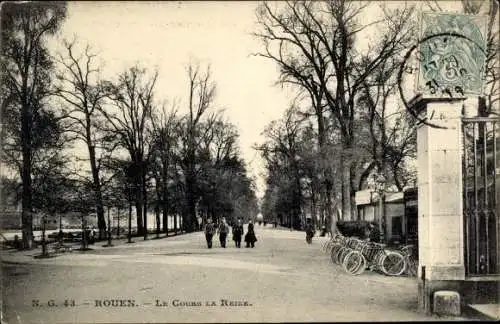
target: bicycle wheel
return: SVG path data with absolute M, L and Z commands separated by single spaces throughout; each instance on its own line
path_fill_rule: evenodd
M 331 250 L 331 246 L 332 246 L 334 242 L 332 240 L 328 240 L 324 245 L 324 251 L 325 253 L 329 251 L 330 248 Z
M 344 259 L 342 266 L 346 272 L 350 273 L 352 275 L 356 275 L 359 270 L 360 265 L 364 264 L 363 263 L 362 256 L 355 250 L 353 250 L 348 253 Z
M 321 250 L 324 252 L 328 251 L 327 250 L 328 245 L 330 244 L 331 240 L 326 240 L 328 241 L 324 241 L 321 245 Z
M 347 271 L 345 265 L 348 261 L 348 259 L 351 254 L 354 250 L 348 250 L 342 257 L 342 262 L 341 260 L 340 264 L 344 269 L 345 270 Z
M 344 246 L 339 246 L 337 249 L 333 250 L 332 251 L 332 262 L 336 264 L 340 263 L 339 262 L 339 258 L 340 254 L 347 248 Z
M 364 270 L 366 266 L 366 260 L 363 255 L 358 251 L 354 250 L 349 252 L 346 256 L 342 265 L 345 271 L 351 274 L 352 275 L 358 275 L 364 272 Z
M 379 250 L 376 254 L 374 258 L 372 263 L 374 267 L 374 270 L 380 273 L 384 273 L 382 269 L 382 263 L 384 256 L 385 258 L 385 253 L 383 250 Z
M 340 252 L 338 259 L 338 264 L 341 265 L 344 263 L 345 257 L 354 249 L 347 247 L 345 249 Z
M 407 257 L 406 268 L 406 272 L 409 276 L 416 277 L 418 272 L 418 260 L 413 257 L 411 255 Z
M 340 245 L 335 245 L 331 248 L 330 252 L 330 256 L 332 263 L 336 263 L 336 255 L 338 251 L 341 247 Z
M 406 264 L 404 256 L 397 252 L 393 251 L 389 251 L 384 256 L 381 261 L 381 268 L 384 273 L 389 276 L 398 276 L 402 274 L 405 270 Z
M 329 240 L 325 246 L 325 253 L 330 253 L 332 248 L 337 244 L 337 243 L 332 240 Z
M 333 263 L 338 263 L 338 258 L 339 254 L 345 247 L 341 245 L 337 245 L 333 247 L 331 251 L 331 259 Z

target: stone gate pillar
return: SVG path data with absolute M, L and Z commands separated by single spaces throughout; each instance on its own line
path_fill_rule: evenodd
M 421 112 L 421 116 L 425 118 L 431 123 L 446 128 L 437 128 L 423 124 L 419 128 L 417 132 L 418 200 L 418 234 L 419 256 L 418 284 L 419 304 L 420 310 L 428 314 L 432 313 L 432 296 L 434 291 L 452 289 L 457 281 L 465 280 L 462 194 L 461 123 L 462 108 L 464 100 L 459 98 L 438 99 L 434 98 L 430 99 L 418 98 L 414 104 Z

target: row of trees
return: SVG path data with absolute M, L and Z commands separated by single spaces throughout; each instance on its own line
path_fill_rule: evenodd
M 366 22 L 368 4 L 355 1 L 334 0 L 330 1 L 297 1 L 281 3 L 262 3 L 256 13 L 260 28 L 254 35 L 262 41 L 263 50 L 257 55 L 276 63 L 280 72 L 279 85 L 292 87 L 298 96 L 281 119 L 270 123 L 264 131 L 266 142 L 258 147 L 267 165 L 267 187 L 262 208 L 265 217 L 278 219 L 289 226 L 300 227 L 300 216 L 309 213 L 320 216 L 321 222 L 335 221 L 340 217 L 346 220 L 356 219 L 355 192 L 378 184 L 386 190 L 402 191 L 405 186 L 414 185 L 416 173 L 412 166 L 416 151 L 416 123 L 406 107 L 398 102 L 398 72 L 410 63 L 404 61 L 405 54 L 417 41 L 418 13 L 414 5 L 390 9 L 381 4 L 381 16 L 372 22 Z M 497 5 L 491 2 L 488 51 L 488 94 L 490 110 L 498 96 L 498 75 L 494 73 L 498 61 L 497 34 L 491 32 L 497 15 Z M 480 7 L 464 0 L 465 12 L 476 14 Z M 440 11 L 438 3 L 428 2 L 429 8 Z M 369 41 L 370 32 L 375 31 L 376 37 Z
M 136 212 L 136 230 L 147 238 L 147 211 L 155 211 L 157 232 L 168 232 L 168 215 L 182 215 L 183 230 L 190 232 L 198 228 L 197 217 L 243 217 L 258 210 L 252 179 L 247 174 L 237 146 L 238 131 L 213 105 L 217 88 L 211 76 L 210 67 L 203 69 L 192 63 L 187 69 L 189 88 L 186 113 L 179 113 L 181 106 L 175 102 L 169 105 L 159 102 L 157 87 L 158 73 L 137 65 L 128 68 L 111 80 L 102 79 L 96 55 L 88 45 L 83 47 L 77 40 L 63 42 L 64 52 L 50 53 L 46 42 L 63 23 L 66 15 L 66 4 L 62 2 L 7 4 L 2 9 L 2 47 L 1 51 L 2 83 L 2 158 L 15 174 L 13 182 L 19 184 L 17 192 L 22 204 L 23 245 L 28 248 L 32 243 L 33 213 L 56 213 L 75 212 L 96 214 L 100 237 L 106 230 L 105 207 L 128 208 L 130 223 L 133 206 Z M 73 153 L 79 148 L 80 154 Z

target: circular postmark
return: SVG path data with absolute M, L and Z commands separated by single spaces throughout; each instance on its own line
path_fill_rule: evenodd
M 485 72 L 486 48 L 486 39 L 484 30 L 479 27 L 478 22 L 482 17 L 458 14 L 440 13 L 423 13 L 420 37 L 408 50 L 404 56 L 397 75 L 398 90 L 401 100 L 408 111 L 418 122 L 437 128 L 447 128 L 431 122 L 425 118 L 420 117 L 412 101 L 407 100 L 404 84 L 408 75 L 413 75 L 416 71 L 417 77 L 413 81 L 414 98 L 427 97 L 436 100 L 444 100 L 454 98 L 463 98 L 469 95 L 480 95 L 482 91 Z

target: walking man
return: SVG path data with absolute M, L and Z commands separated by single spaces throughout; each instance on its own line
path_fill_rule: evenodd
M 212 247 L 212 240 L 215 230 L 214 226 L 211 219 L 209 218 L 207 219 L 207 223 L 205 226 L 205 235 L 207 243 L 208 248 L 211 249 Z
M 222 248 L 225 248 L 226 246 L 226 238 L 229 231 L 229 227 L 227 223 L 225 218 L 222 218 L 222 220 L 218 228 L 220 244 Z
M 307 218 L 306 221 L 305 229 L 306 235 L 306 242 L 309 244 L 313 243 L 312 242 L 312 237 L 314 236 L 315 230 L 314 226 L 312 223 L 312 222 L 311 218 Z
M 240 219 L 239 218 L 237 222 L 233 227 L 233 239 L 235 242 L 237 248 L 239 248 L 241 247 L 241 243 L 243 232 L 243 227 L 242 223 Z

